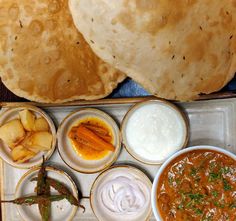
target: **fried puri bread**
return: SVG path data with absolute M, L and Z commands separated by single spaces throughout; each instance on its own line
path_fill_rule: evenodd
M 202 94 L 208 94 L 219 90 L 227 84 L 234 76 L 236 69 L 236 0 L 230 0 L 157 0 L 69 0 L 70 9 L 77 28 L 81 32 L 96 54 L 105 61 L 122 71 L 139 83 L 146 89 L 153 94 L 159 97 L 175 100 L 186 101 L 197 99 Z
M 38 102 L 53 103 L 64 102 L 79 99 L 91 100 L 102 98 L 109 94 L 124 78 L 124 74 L 118 71 L 97 57 L 93 52 L 82 36 L 75 27 L 68 7 L 68 1 L 64 0 L 0 0 L 0 75 L 3 82 L 8 88 L 17 95 Z

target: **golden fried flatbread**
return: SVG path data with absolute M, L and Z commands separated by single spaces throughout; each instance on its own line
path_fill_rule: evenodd
M 125 73 L 139 83 L 154 95 L 164 98 L 179 100 L 188 100 L 197 99 L 200 93 L 208 94 L 212 92 L 220 90 L 225 84 L 231 80 L 235 73 L 236 69 L 236 0 L 118 0 L 69 0 L 69 5 L 76 25 L 92 48 L 96 54 L 104 60 Z
M 13 92 L 18 95 L 34 101 L 43 102 L 63 102 L 78 99 L 84 99 L 89 100 L 101 98 L 107 95 L 124 79 L 124 75 L 99 59 L 92 51 L 74 25 L 68 6 L 68 0 L 0 0 L 0 75 L 4 84 Z

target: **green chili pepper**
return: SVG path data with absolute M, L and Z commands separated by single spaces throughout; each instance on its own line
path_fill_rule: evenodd
M 38 206 L 42 219 L 42 221 L 49 221 L 51 213 L 51 204 L 50 200 L 47 200 L 43 203 L 39 203 Z M 50 186 L 46 181 L 45 186 L 44 188 L 43 186 L 43 195 L 45 195 L 49 196 L 50 194 Z
M 42 221 L 49 221 L 51 213 L 51 201 L 49 200 L 45 200 L 45 202 L 43 203 L 39 203 L 38 205 L 39 209 L 42 219 Z
M 14 200 L 4 201 L 0 201 L 0 203 L 12 203 L 22 205 L 28 205 L 30 206 L 34 204 L 38 204 L 38 207 L 43 221 L 48 221 L 50 218 L 51 207 L 51 203 L 55 201 L 59 201 L 64 199 L 68 200 L 71 204 L 82 208 L 83 208 L 85 212 L 85 208 L 83 206 L 79 205 L 79 201 L 75 198 L 67 187 L 62 183 L 58 181 L 51 178 L 49 178 L 48 179 L 45 164 L 45 160 L 43 156 L 43 162 L 41 167 L 38 173 L 38 178 L 34 178 L 30 181 L 37 181 L 37 184 L 35 192 L 37 193 L 37 196 L 30 196 L 18 198 Z M 56 190 L 62 195 L 50 195 L 50 186 Z
M 68 196 L 66 198 L 71 204 L 76 206 L 80 206 L 79 203 L 79 201 L 75 198 L 67 187 L 62 183 L 54 179 L 47 177 L 46 179 L 46 183 L 50 186 L 52 187 L 60 193 L 60 194 Z M 37 178 L 33 178 L 32 180 L 31 178 L 31 181 L 35 181 L 39 180 Z
M 47 173 L 45 164 L 45 160 L 43 155 L 43 162 L 41 167 L 38 173 L 37 186 L 36 185 L 37 194 L 38 196 L 45 195 L 50 195 L 50 185 L 46 183 Z M 40 214 L 42 218 L 42 221 L 48 221 L 50 217 L 51 213 L 51 202 L 48 200 L 43 203 L 39 203 L 38 206 Z
M 43 204 L 48 201 L 52 202 L 56 201 L 60 201 L 64 199 L 66 199 L 67 196 L 65 195 L 53 195 L 49 196 L 45 195 L 40 195 L 42 196 L 30 196 L 18 198 L 13 200 L 5 201 L 0 201 L 2 203 L 12 203 L 22 205 L 28 205 L 30 206 L 34 204 L 38 204 L 42 203 Z
M 45 191 L 46 185 L 46 179 L 47 175 L 46 171 L 45 162 L 44 155 L 43 157 L 43 162 L 41 167 L 38 173 L 37 185 L 36 189 L 37 191 L 37 195 L 43 195 Z M 49 190 L 50 192 L 50 189 Z

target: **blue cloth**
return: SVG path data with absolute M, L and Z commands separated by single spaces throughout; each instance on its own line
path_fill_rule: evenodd
M 118 86 L 113 92 L 113 93 L 109 96 L 113 98 L 126 97 L 132 97 L 145 96 L 150 95 L 149 93 L 138 84 L 132 80 L 128 78 Z
M 231 91 L 235 92 L 236 90 L 236 77 L 234 77 L 223 90 L 226 91 Z

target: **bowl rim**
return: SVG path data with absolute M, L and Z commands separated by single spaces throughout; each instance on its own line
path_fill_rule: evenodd
M 78 197 L 78 189 L 75 183 L 75 182 L 69 174 L 63 170 L 60 169 L 53 166 L 47 166 L 45 167 L 46 171 L 49 171 L 57 173 L 62 175 L 66 177 L 70 182 L 72 189 L 72 193 L 76 199 L 80 200 Z M 26 177 L 33 173 L 37 171 L 41 168 L 40 166 L 36 166 L 32 168 L 25 173 L 23 175 L 17 183 L 15 190 L 14 197 L 16 198 L 20 197 L 19 194 L 20 186 L 22 182 L 26 179 Z M 78 209 L 78 207 L 71 205 L 72 206 L 72 210 L 69 219 L 68 217 L 68 221 L 71 221 L 75 215 Z M 16 205 L 18 211 L 22 219 L 23 219 L 19 207 L 20 209 L 21 205 Z
M 19 104 L 7 107 L 6 106 L 7 109 L 1 112 L 0 116 L 0 120 L 2 120 L 4 116 L 5 115 L 11 112 L 15 112 L 19 111 L 16 109 L 27 109 L 36 113 L 39 113 L 41 117 L 42 117 L 48 122 L 50 130 L 51 133 L 53 138 L 52 140 L 51 149 L 48 151 L 44 152 L 45 160 L 48 160 L 53 154 L 56 148 L 57 139 L 56 132 L 56 128 L 54 123 L 50 116 L 43 110 L 40 108 L 36 106 L 27 104 L 21 105 L 17 105 Z M 33 167 L 39 166 L 43 161 L 42 158 L 41 158 L 34 163 L 24 163 L 18 164 L 16 163 L 12 160 L 8 160 L 1 156 L 0 157 L 1 159 L 8 164 L 18 169 L 29 169 Z M 2 125 L 1 123 L 0 126 Z
M 57 136 L 57 140 L 58 152 L 61 158 L 66 165 L 75 171 L 85 174 L 92 174 L 100 172 L 105 170 L 109 168 L 117 159 L 118 158 L 121 151 L 121 140 L 120 129 L 118 125 L 114 119 L 107 113 L 99 109 L 95 108 L 88 108 L 84 107 L 73 111 L 66 116 L 59 125 L 58 128 L 56 136 Z M 119 150 L 113 154 L 112 161 L 108 163 L 105 163 L 103 167 L 100 169 L 91 171 L 89 170 L 81 170 L 70 165 L 64 158 L 62 153 L 63 151 L 63 149 L 60 144 L 60 135 L 61 137 L 63 127 L 67 120 L 75 115 L 80 113 L 81 112 L 88 112 L 94 112 L 102 115 L 105 119 L 109 119 L 112 123 L 112 125 L 110 124 L 106 121 L 106 123 L 114 129 L 114 136 L 117 136 L 117 143 L 116 148 Z
M 185 153 L 187 153 L 196 150 L 206 150 L 215 151 L 224 154 L 228 156 L 236 161 L 236 155 L 228 150 L 222 147 L 213 146 L 209 145 L 199 145 L 195 146 L 191 146 L 181 150 L 175 153 L 162 164 L 155 176 L 153 183 L 151 196 L 151 200 L 152 210 L 155 217 L 157 221 L 162 221 L 162 219 L 159 213 L 157 205 L 156 197 L 157 187 L 160 176 L 164 170 L 169 164 L 172 161 L 177 157 Z
M 121 123 L 121 127 L 120 131 L 122 139 L 122 143 L 128 153 L 135 159 L 140 162 L 144 164 L 151 165 L 161 165 L 166 159 L 162 161 L 158 161 L 158 162 L 146 160 L 137 155 L 128 144 L 127 139 L 126 141 L 125 129 L 127 125 L 128 120 L 131 116 L 133 112 L 144 105 L 153 103 L 157 102 L 165 105 L 168 106 L 178 113 L 180 117 L 183 121 L 186 134 L 185 133 L 185 138 L 183 144 L 177 151 L 184 149 L 187 145 L 189 140 L 190 134 L 190 127 L 189 120 L 187 114 L 185 114 L 183 110 L 176 105 L 170 102 L 160 98 L 151 98 L 153 99 L 148 99 L 137 103 L 130 108 L 125 115 Z
M 136 167 L 132 165 L 126 164 L 117 164 L 119 165 L 114 165 L 101 172 L 95 179 L 92 184 L 90 191 L 89 199 L 91 208 L 93 212 L 93 213 L 97 219 L 97 220 L 101 221 L 103 220 L 99 220 L 99 219 L 95 211 L 93 202 L 94 194 L 94 190 L 97 186 L 99 181 L 107 174 L 113 170 L 118 169 L 125 169 L 129 170 L 134 171 L 144 178 L 146 179 L 148 185 L 148 189 L 149 187 L 152 192 L 152 183 L 150 179 L 145 172 L 144 172 Z M 150 211 L 147 215 L 144 221 L 148 221 L 150 218 L 152 214 L 152 206 L 150 210 Z M 151 200 L 151 195 L 150 196 L 150 200 Z M 151 206 L 151 202 L 150 201 L 150 206 Z M 151 192 L 149 193 L 151 194 Z

